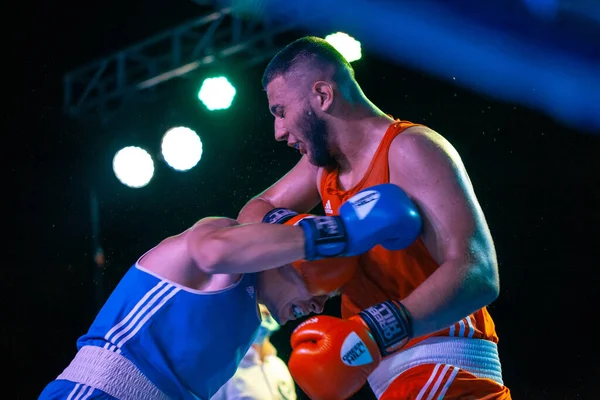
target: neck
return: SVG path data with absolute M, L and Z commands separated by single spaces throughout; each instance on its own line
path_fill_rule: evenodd
M 264 361 L 265 358 L 270 355 L 274 355 L 276 354 L 276 350 L 272 344 L 271 344 L 269 339 L 265 339 L 262 344 L 252 344 L 252 346 L 256 351 L 261 361 Z
M 374 105 L 367 100 L 367 102 L 359 105 L 348 105 L 348 109 L 343 111 L 343 117 L 336 120 L 332 130 L 334 141 L 332 152 L 339 166 L 340 172 L 350 172 L 353 165 L 360 165 L 361 161 L 369 159 L 379 144 L 382 138 L 393 119 L 380 110 Z
M 262 343 L 260 344 L 255 343 L 251 345 L 261 357 L 262 359 L 262 355 L 263 347 Z

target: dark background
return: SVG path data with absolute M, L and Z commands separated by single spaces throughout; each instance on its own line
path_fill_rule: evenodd
M 14 13 L 8 41 L 13 56 L 5 62 L 6 124 L 4 143 L 9 182 L 3 194 L 13 204 L 6 207 L 7 232 L 2 331 L 8 393 L 7 399 L 32 399 L 66 367 L 75 353 L 75 339 L 86 331 L 98 308 L 98 287 L 103 300 L 138 257 L 164 237 L 180 232 L 205 215 L 235 216 L 243 204 L 286 172 L 298 159 L 297 153 L 272 139 L 272 121 L 259 80 L 264 65 L 229 75 L 239 92 L 230 111 L 209 114 L 195 98 L 201 78 L 200 74 L 169 82 L 159 101 L 129 107 L 108 123 L 70 120 L 62 115 L 62 77 L 68 70 L 200 14 L 197 5 L 154 0 L 126 5 L 119 2 L 36 2 Z M 598 253 L 600 141 L 598 134 L 573 129 L 550 117 L 515 104 L 499 101 L 386 61 L 364 50 L 363 59 L 353 64 L 358 78 L 366 93 L 380 108 L 396 117 L 428 125 L 450 140 L 462 156 L 495 238 L 501 273 L 501 296 L 489 309 L 497 324 L 505 381 L 516 399 L 596 399 L 600 375 L 596 330 L 592 327 L 598 315 Z M 197 130 L 204 144 L 204 155 L 198 166 L 185 174 L 173 171 L 159 158 L 161 134 L 174 125 L 185 125 Z M 153 180 L 146 188 L 132 190 L 117 182 L 110 163 L 115 152 L 126 145 L 139 145 L 153 152 L 156 170 Z M 107 255 L 105 269 L 94 285 L 89 195 L 92 186 L 99 193 L 101 216 L 101 241 Z M 291 323 L 272 337 L 284 361 L 289 355 L 289 333 L 298 323 Z M 329 314 L 336 315 L 339 304 L 334 300 L 326 307 Z M 282 38 L 283 44 L 301 35 L 299 31 Z M 366 389 L 355 398 L 371 398 Z

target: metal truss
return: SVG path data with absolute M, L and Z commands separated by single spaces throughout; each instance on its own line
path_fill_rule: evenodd
M 246 68 L 262 62 L 272 56 L 276 50 L 274 40 L 277 35 L 294 29 L 295 25 L 268 21 L 261 21 L 239 17 L 229 8 L 224 8 L 159 34 L 123 50 L 67 73 L 64 79 L 64 111 L 68 116 L 77 117 L 93 114 L 106 116 L 136 94 L 145 91 L 171 79 L 182 76 L 200 68 L 209 66 L 220 60 L 235 57 L 235 65 L 239 68 Z

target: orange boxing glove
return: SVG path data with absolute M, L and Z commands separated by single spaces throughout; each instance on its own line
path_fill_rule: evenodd
M 288 367 L 293 378 L 303 391 L 313 400 L 339 400 L 349 398 L 361 388 L 367 381 L 368 377 L 380 363 L 381 357 L 378 346 L 363 323 L 354 317 L 348 320 L 327 316 L 316 316 L 299 325 L 291 336 L 292 353 L 288 363 Z

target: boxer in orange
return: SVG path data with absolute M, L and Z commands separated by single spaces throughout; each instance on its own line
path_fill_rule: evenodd
M 419 210 L 424 224 L 419 238 L 407 248 L 396 250 L 379 245 L 358 257 L 360 266 L 342 289 L 342 319 L 325 316 L 311 317 L 292 334 L 292 353 L 288 365 L 296 382 L 313 400 L 347 399 L 368 381 L 378 399 L 511 399 L 510 391 L 503 382 L 494 323 L 486 308 L 499 294 L 498 265 L 493 241 L 487 223 L 459 154 L 443 136 L 425 126 L 393 118 L 375 106 L 365 95 L 355 79 L 352 67 L 332 46 L 320 38 L 306 37 L 291 43 L 273 58 L 265 70 L 263 81 L 274 122 L 275 138 L 297 149 L 303 155 L 296 166 L 272 186 L 252 200 L 242 210 L 238 218 L 244 222 L 259 221 L 275 207 L 306 214 L 321 202 L 327 215 L 337 215 L 341 203 L 358 192 L 383 183 L 392 183 L 403 189 Z

